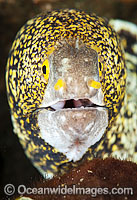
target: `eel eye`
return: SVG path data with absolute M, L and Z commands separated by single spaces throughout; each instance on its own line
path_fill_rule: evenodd
M 49 68 L 49 62 L 47 58 L 43 63 L 42 66 L 42 71 L 44 78 L 46 82 L 47 83 L 48 83 L 49 73 L 50 69 Z

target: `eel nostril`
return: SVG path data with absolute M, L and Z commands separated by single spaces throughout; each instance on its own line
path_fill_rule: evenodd
M 58 80 L 54 86 L 54 88 L 57 92 L 60 88 L 64 88 L 65 89 L 66 88 L 66 84 L 62 79 L 58 79 Z
M 100 89 L 101 87 L 101 83 L 97 81 L 95 81 L 91 79 L 91 81 L 90 79 L 87 83 L 88 86 L 93 88 L 96 89 Z

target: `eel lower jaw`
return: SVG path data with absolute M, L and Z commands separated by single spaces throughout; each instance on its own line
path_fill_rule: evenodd
M 43 105 L 46 107 L 41 107 L 37 118 L 41 136 L 44 141 L 59 151 L 57 152 L 63 153 L 69 161 L 73 161 L 75 162 L 81 159 L 88 149 L 90 147 L 100 140 L 104 133 L 108 124 L 108 110 L 104 106 L 96 105 L 90 100 L 85 98 L 86 99 L 76 99 L 60 100 L 48 105 L 49 106 Z

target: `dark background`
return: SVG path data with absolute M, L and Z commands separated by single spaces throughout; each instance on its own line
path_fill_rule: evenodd
M 8 53 L 15 36 L 17 32 L 20 28 L 26 21 L 40 12 L 49 11 L 56 9 L 65 8 L 74 8 L 83 10 L 89 13 L 93 12 L 101 16 L 109 18 L 117 18 L 127 20 L 133 22 L 137 24 L 137 0 L 74 0 L 0 0 L 0 199 L 2 199 L 4 185 L 11 183 L 17 186 L 21 184 L 28 184 L 34 180 L 38 179 L 40 176 L 36 169 L 32 166 L 30 162 L 26 157 L 20 144 L 19 144 L 17 136 L 13 133 L 12 128 L 10 117 L 10 112 L 7 101 L 6 93 L 5 78 L 5 74 L 6 62 L 8 57 Z

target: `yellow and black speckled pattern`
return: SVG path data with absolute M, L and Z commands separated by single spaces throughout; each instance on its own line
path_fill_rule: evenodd
M 7 73 L 9 83 L 10 81 L 13 85 L 9 84 L 8 91 L 11 94 L 9 102 L 13 102 L 12 103 L 11 107 L 16 107 L 17 115 L 25 114 L 31 111 L 40 105 L 45 89 L 46 85 L 38 79 L 42 63 L 47 55 L 62 37 L 67 39 L 73 37 L 78 38 L 86 44 L 97 51 L 99 55 L 99 60 L 100 78 L 102 83 L 103 91 L 105 96 L 105 100 L 106 106 L 114 111 L 111 115 L 111 120 L 114 113 L 118 113 L 119 107 L 123 101 L 125 85 L 125 69 L 122 57 L 122 53 L 119 41 L 116 34 L 109 25 L 108 26 L 105 20 L 95 15 L 90 16 L 82 12 L 77 12 L 74 10 L 64 10 L 66 11 L 53 12 L 46 16 L 44 14 L 29 21 L 22 28 L 17 35 L 12 47 L 9 58 L 8 63 L 9 72 Z M 16 105 L 16 104 L 18 104 L 18 109 Z M 122 82 L 122 84 L 118 83 Z
M 27 155 L 32 159 L 33 164 L 39 168 L 41 172 L 44 171 L 58 171 L 58 165 L 68 162 L 65 156 L 49 145 L 41 138 L 37 121 L 37 111 L 34 111 L 41 105 L 46 87 L 46 83 L 43 82 L 41 78 L 41 70 L 43 62 L 54 49 L 58 41 L 64 38 L 67 40 L 73 38 L 78 38 L 90 48 L 94 49 L 97 51 L 99 58 L 99 74 L 106 106 L 109 111 L 109 126 L 110 128 L 118 113 L 122 105 L 125 93 L 126 71 L 121 45 L 118 37 L 115 31 L 108 24 L 104 19 L 94 15 L 85 14 L 82 10 L 81 12 L 73 10 L 58 11 L 54 11 L 46 15 L 42 14 L 28 21 L 21 29 L 18 33 L 13 44 L 8 58 L 6 78 L 7 86 L 8 99 L 11 110 L 12 120 L 13 120 L 14 130 L 18 135 Z M 112 151 L 112 148 L 109 144 L 109 139 L 105 136 L 89 150 L 87 154 L 93 155 L 89 157 L 102 157 L 107 151 L 109 155 Z

